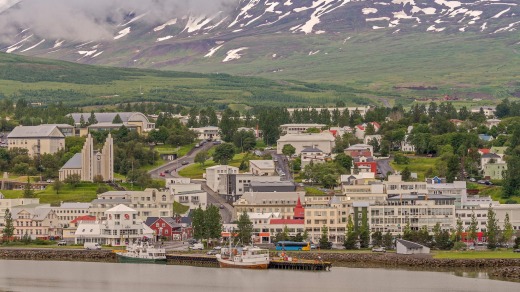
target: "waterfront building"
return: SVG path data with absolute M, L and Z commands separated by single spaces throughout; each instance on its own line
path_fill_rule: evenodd
M 14 228 L 14 237 L 21 239 L 26 236 L 32 239 L 40 239 L 47 240 L 58 239 L 61 237 L 62 233 L 61 229 L 58 224 L 58 218 L 55 212 L 50 205 L 46 204 L 44 205 L 27 205 L 15 207 L 11 210 Z
M 138 211 L 121 204 L 107 210 L 103 213 L 102 220 L 93 221 L 83 221 L 79 224 L 75 233 L 75 244 L 82 244 L 86 242 L 95 242 L 101 245 L 122 246 L 131 244 L 135 240 L 146 238 L 154 240 L 154 231 L 144 223 L 138 216 Z
M 256 213 L 280 213 L 280 219 L 294 219 L 294 209 L 299 198 L 305 196 L 305 191 L 283 192 L 254 192 L 250 191 L 245 193 L 236 201 L 234 205 L 237 219 L 243 212 Z
M 351 205 L 336 196 L 334 196 L 325 204 L 323 204 L 323 200 L 309 200 L 306 196 L 305 213 L 305 229 L 307 232 L 310 240 L 314 242 L 319 242 L 322 234 L 322 228 L 326 228 L 328 232 L 329 241 L 335 244 L 339 245 L 343 243 L 345 239 L 345 235 L 346 227 Z
M 157 242 L 158 241 L 164 238 L 169 241 L 183 241 L 193 237 L 192 236 L 193 232 L 192 227 L 182 222 L 181 217 L 148 217 L 145 224 L 152 229 L 156 237 Z
M 58 225 L 63 228 L 69 226 L 71 221 L 72 221 L 79 217 L 86 216 L 89 214 L 90 206 L 91 208 L 91 203 L 80 203 L 62 202 L 59 207 L 53 207 L 58 219 Z

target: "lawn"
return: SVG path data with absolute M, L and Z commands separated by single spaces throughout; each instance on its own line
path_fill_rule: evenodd
M 177 153 L 178 157 L 181 157 L 186 155 L 190 150 L 194 148 L 195 144 L 196 143 L 192 143 L 192 144 L 185 145 L 180 147 L 173 147 L 166 145 L 161 145 L 155 146 L 155 150 L 161 154 L 166 153 Z
M 179 175 L 190 178 L 195 179 L 202 179 L 205 172 L 206 168 L 211 167 L 217 165 L 214 161 L 210 159 L 205 162 L 204 166 L 198 163 L 191 164 L 179 171 Z M 242 160 L 247 153 L 240 153 L 235 155 L 233 159 L 227 164 L 231 166 L 239 167 Z M 254 156 L 250 159 L 255 159 Z
M 397 171 L 402 171 L 406 167 L 413 173 L 417 173 L 418 177 L 418 181 L 425 181 L 425 173 L 430 169 L 434 169 L 436 161 L 440 158 L 419 157 L 415 157 L 411 156 L 413 157 L 409 157 L 409 164 L 405 164 L 399 165 L 392 161 L 391 166 Z
M 327 194 L 323 191 L 315 187 L 304 187 L 306 194 L 311 195 L 323 195 Z
M 437 251 L 432 252 L 433 258 L 444 259 L 491 259 L 502 258 L 507 259 L 511 258 L 520 259 L 520 253 L 514 253 L 510 248 L 509 250 L 503 249 L 498 250 L 494 251 L 487 250 L 479 251 Z
M 90 202 L 98 197 L 97 196 L 96 191 L 100 185 L 92 183 L 81 183 L 75 188 L 73 188 L 69 185 L 65 184 L 58 194 L 57 194 L 52 186 L 48 186 L 45 190 L 41 191 L 35 191 L 35 196 L 40 199 L 40 203 L 45 204 L 50 204 L 55 206 L 60 205 L 60 202 Z M 2 190 L 2 192 L 6 198 L 10 199 L 15 198 L 23 198 L 23 190 Z M 112 190 L 111 186 L 105 185 L 110 190 Z

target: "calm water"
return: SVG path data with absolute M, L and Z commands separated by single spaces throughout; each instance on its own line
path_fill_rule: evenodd
M 333 268 L 331 272 L 280 271 L 278 270 L 254 271 L 167 265 L 90 263 L 76 262 L 12 261 L 2 260 L 0 264 L 0 291 L 65 291 L 84 292 L 101 291 L 105 292 L 116 291 L 130 292 L 135 291 L 143 292 L 168 291 L 202 291 L 206 292 L 231 291 L 282 291 L 286 292 L 317 291 L 321 292 L 332 291 L 383 291 L 387 292 L 398 291 L 467 291 L 472 292 L 483 291 L 520 291 L 520 283 L 499 281 L 482 278 L 459 277 L 449 273 L 360 268 Z

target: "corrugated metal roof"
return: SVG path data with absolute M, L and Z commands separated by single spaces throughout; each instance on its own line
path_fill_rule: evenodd
M 95 116 L 98 123 L 112 123 L 112 122 L 117 115 L 119 115 L 122 121 L 126 123 L 127 122 L 128 122 L 131 117 L 136 114 L 141 114 L 137 112 L 115 112 L 113 113 L 94 113 Z M 74 119 L 75 123 L 80 123 L 81 117 L 82 115 L 84 120 L 86 122 L 87 122 L 91 114 L 92 113 L 71 113 L 70 116 Z

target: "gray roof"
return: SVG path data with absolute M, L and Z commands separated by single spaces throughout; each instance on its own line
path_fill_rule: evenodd
M 17 138 L 41 138 L 54 137 L 63 138 L 65 137 L 61 132 L 56 125 L 40 125 L 38 126 L 18 126 L 14 128 L 12 132 L 8 135 L 8 139 Z M 56 131 L 53 133 L 54 130 L 58 130 Z
M 254 188 L 255 187 L 295 187 L 295 183 L 294 183 L 291 181 L 251 181 L 249 184 L 250 186 Z
M 130 204 L 131 202 L 131 200 L 129 199 L 125 199 L 118 198 L 114 199 L 94 199 L 92 202 L 93 206 L 95 204 Z
M 424 246 L 417 243 L 401 239 L 397 239 L 397 243 L 398 242 L 405 246 L 406 248 L 411 249 L 422 249 Z
M 249 161 L 250 165 L 254 165 L 259 168 L 266 169 L 274 169 L 275 167 L 274 161 L 272 160 L 251 160 Z
M 328 203 L 331 205 L 334 204 L 342 204 L 342 202 L 334 195 Z
M 61 204 L 60 208 L 73 209 L 82 209 L 91 207 L 92 204 L 90 203 L 71 202 L 70 202 L 65 202 Z
M 82 157 L 81 153 L 76 153 L 73 157 L 69 159 L 61 169 L 77 169 L 82 168 Z
M 485 154 L 484 154 L 480 157 L 485 158 L 501 158 L 498 154 L 492 153 L 487 153 Z
M 136 114 L 143 114 L 136 112 L 115 112 L 113 113 L 94 113 L 95 116 L 98 123 L 112 123 L 112 122 L 118 114 L 123 122 L 128 122 L 131 117 Z M 70 115 L 74 119 L 75 123 L 80 123 L 81 116 L 83 116 L 84 121 L 87 122 L 89 117 L 90 117 L 91 113 L 71 113 Z
M 300 152 L 314 152 L 318 153 L 319 152 L 323 152 L 323 151 L 317 148 L 309 147 L 304 149 Z
M 437 194 L 419 194 L 417 195 L 413 194 L 393 195 L 389 194 L 387 200 L 395 200 L 393 201 L 401 200 L 455 200 L 455 198 L 450 196 Z

